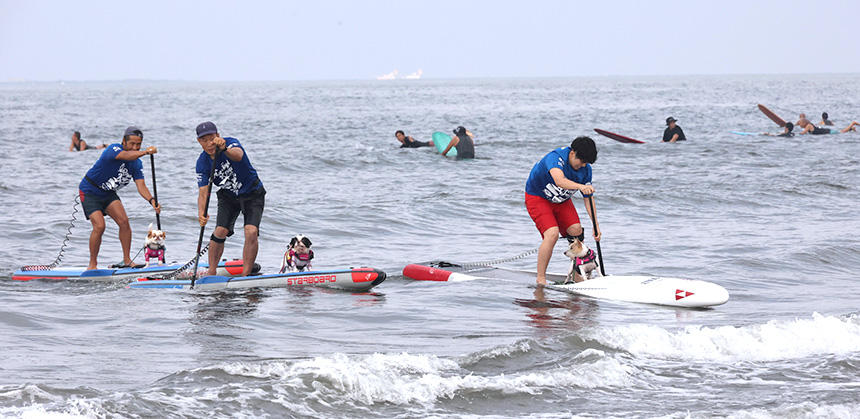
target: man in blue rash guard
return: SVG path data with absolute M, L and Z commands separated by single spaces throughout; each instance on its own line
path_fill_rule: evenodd
M 144 151 L 140 151 L 143 135 L 141 130 L 133 126 L 126 129 L 121 143 L 115 143 L 107 146 L 101 156 L 86 174 L 79 184 L 79 193 L 85 216 L 91 223 L 93 228 L 89 241 L 90 258 L 87 270 L 96 269 L 99 251 L 105 227 L 105 214 L 114 219 L 118 226 L 123 255 L 123 263 L 117 267 L 139 267 L 144 265 L 134 265 L 130 257 L 130 246 L 132 234 L 127 214 L 116 192 L 125 186 L 133 179 L 140 195 L 152 205 L 156 213 L 160 213 L 161 206 L 156 203 L 145 184 L 140 157 L 157 153 L 156 147 L 150 146 Z
M 201 227 L 206 225 L 209 217 L 204 215 L 204 208 L 208 191 L 208 184 L 213 161 L 216 157 L 213 185 L 218 186 L 216 228 L 210 238 L 208 275 L 215 275 L 218 262 L 223 252 L 226 238 L 232 235 L 235 222 L 241 211 L 244 218 L 243 276 L 248 276 L 252 271 L 258 251 L 258 242 L 259 228 L 265 203 L 265 189 L 241 144 L 237 139 L 231 137 L 221 138 L 214 123 L 206 121 L 198 125 L 196 129 L 198 142 L 203 149 L 196 163 L 197 183 L 199 188 L 198 205 L 198 216 Z

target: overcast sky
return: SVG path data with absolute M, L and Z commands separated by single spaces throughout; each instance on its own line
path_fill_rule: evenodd
M 860 73 L 860 1 L 646 1 L 437 1 L 157 1 L 26 1 L 0 0 L 0 81 L 156 79 L 199 80 L 281 80 L 370 79 L 398 68 L 401 74 L 423 69 L 425 78 L 498 77 L 558 77 L 573 76 L 762 73 Z

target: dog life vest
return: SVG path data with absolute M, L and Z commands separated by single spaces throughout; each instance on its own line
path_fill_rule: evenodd
M 291 267 L 296 269 L 298 271 L 303 271 L 310 266 L 310 262 L 314 257 L 313 250 L 309 250 L 307 254 L 300 254 L 296 253 L 292 248 L 285 253 L 284 258 L 284 263 L 281 270 L 281 274 L 285 272 L 287 267 Z
M 595 250 L 589 249 L 585 256 L 581 257 L 575 257 L 574 262 L 575 266 L 579 266 L 584 265 L 588 263 L 593 263 L 597 264 Z

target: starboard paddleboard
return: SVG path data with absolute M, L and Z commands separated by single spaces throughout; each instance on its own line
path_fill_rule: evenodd
M 645 142 L 611 132 L 604 130 L 595 128 L 594 131 L 599 134 L 623 143 L 636 143 L 641 144 Z
M 15 271 L 12 276 L 12 280 L 27 281 L 36 279 L 47 280 L 74 280 L 97 281 L 121 281 L 146 276 L 165 275 L 181 268 L 182 264 L 167 264 L 163 265 L 153 265 L 146 268 L 134 268 L 102 269 L 87 270 L 86 267 L 71 267 L 46 270 L 26 270 L 20 269 Z M 225 276 L 241 275 L 243 268 L 242 260 L 220 261 L 217 274 Z M 208 268 L 208 263 L 200 262 L 199 268 Z
M 432 135 L 432 139 L 437 152 L 441 154 L 452 140 L 451 136 L 442 132 L 434 132 Z M 451 157 L 457 157 L 457 150 L 453 146 L 446 156 Z
M 366 291 L 383 282 L 386 278 L 385 272 L 376 269 L 363 267 L 338 270 L 314 271 L 273 274 L 239 277 L 213 276 L 206 276 L 199 278 L 195 281 L 193 289 L 204 291 L 231 289 L 256 288 L 278 288 L 298 286 L 316 286 L 353 291 Z M 191 279 L 172 280 L 165 280 L 154 278 L 141 278 L 136 281 L 129 283 L 126 288 L 171 289 L 191 289 Z

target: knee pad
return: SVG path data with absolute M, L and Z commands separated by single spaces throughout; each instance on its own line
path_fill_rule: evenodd
M 221 244 L 225 243 L 226 239 L 227 238 L 219 238 L 214 235 L 214 233 L 210 236 L 210 240 L 216 243 L 221 243 Z
M 566 236 L 568 242 L 571 243 L 576 239 L 577 239 L 581 242 L 585 241 L 584 240 L 585 234 L 584 228 L 580 234 L 575 236 L 569 235 Z

